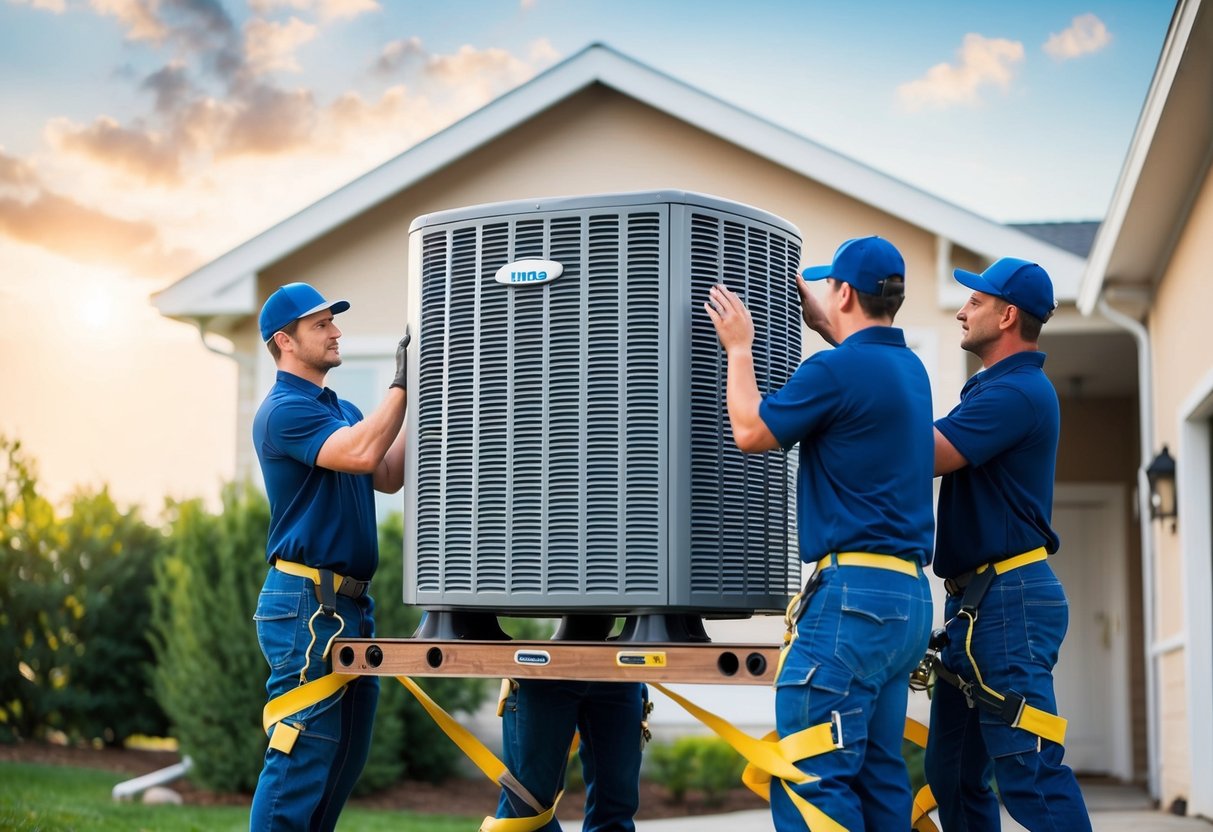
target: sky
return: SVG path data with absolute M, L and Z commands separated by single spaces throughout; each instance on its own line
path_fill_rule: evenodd
M 17 440 L 37 465 L 42 490 L 55 500 L 105 484 L 120 502 L 156 514 L 164 498 L 213 497 L 234 472 L 236 375 L 232 360 L 209 350 L 192 326 L 162 318 L 149 301 L 152 294 L 595 41 L 923 190 L 1000 222 L 1100 219 L 1112 195 L 1174 8 L 1157 0 L 1021 0 L 1015 3 L 784 0 L 430 0 L 0 0 L 0 301 L 8 314 L 0 331 L 0 435 Z

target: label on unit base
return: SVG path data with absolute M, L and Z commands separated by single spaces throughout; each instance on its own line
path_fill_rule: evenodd
M 666 667 L 667 663 L 665 651 L 642 652 L 638 651 L 622 651 L 616 654 L 616 665 L 624 666 Z

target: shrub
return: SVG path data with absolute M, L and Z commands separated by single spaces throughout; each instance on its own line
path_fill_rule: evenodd
M 157 566 L 152 608 L 153 645 L 158 663 L 152 675 L 157 698 L 170 720 L 183 753 L 192 756 L 195 766 L 191 777 L 207 788 L 222 791 L 251 791 L 257 780 L 266 743 L 260 719 L 265 696 L 266 671 L 251 618 L 265 571 L 264 551 L 268 526 L 268 503 L 263 495 L 247 485 L 224 488 L 220 515 L 211 515 L 198 500 L 170 506 L 170 540 L 168 553 Z
M 711 805 L 719 804 L 727 792 L 738 785 L 746 762 L 730 745 L 715 737 L 688 736 L 676 739 L 672 743 L 656 742 L 649 745 L 646 753 L 645 776 L 669 789 L 672 799 L 678 802 L 684 801 L 688 791 L 694 789 L 702 793 L 707 803 Z
M 161 533 L 142 521 L 136 510 L 121 512 L 104 487 L 99 493 L 80 493 L 72 499 L 67 517 L 61 523 L 63 546 L 59 561 L 63 592 L 61 602 L 71 642 L 61 644 L 67 683 L 53 692 L 53 701 L 67 735 L 81 740 L 99 739 L 113 746 L 136 734 L 159 736 L 167 732 L 167 718 L 151 693 L 151 666 L 154 658 L 148 632 L 150 617 L 150 587 L 154 578 L 154 566 L 167 545 Z
M 76 740 L 100 740 L 117 745 L 133 733 L 161 734 L 166 726 L 165 716 L 151 695 L 149 666 L 152 656 L 147 629 L 149 614 L 148 591 L 154 563 L 163 548 L 163 538 L 133 510 L 121 512 L 106 490 L 74 495 L 66 518 L 59 519 L 50 503 L 39 495 L 33 463 L 26 460 L 19 443 L 0 437 L 0 608 L 0 740 L 39 736 L 55 729 Z
M 358 790 L 364 792 L 391 784 L 402 774 L 406 779 L 439 782 L 455 774 L 463 753 L 452 743 L 411 694 L 391 677 L 383 677 L 381 685 L 381 694 L 371 755 Z M 419 625 L 421 609 L 403 604 L 403 519 L 395 512 L 380 523 L 380 562 L 373 585 L 377 634 L 384 638 L 401 638 L 411 636 Z M 490 687 L 488 680 L 451 677 L 427 677 L 414 680 L 439 704 L 450 713 L 472 713 L 484 700 Z
M 51 504 L 37 493 L 35 464 L 24 456 L 19 442 L 0 437 L 0 661 L 0 739 L 10 741 L 39 735 L 53 719 L 49 691 L 66 683 L 66 670 L 60 664 L 64 655 L 59 649 L 67 632 L 61 603 L 62 587 L 56 575 L 56 563 L 62 548 L 62 536 Z
M 648 778 L 664 786 L 670 793 L 672 799 L 680 803 L 684 801 L 691 782 L 694 765 L 693 748 L 684 741 L 689 737 L 671 742 L 654 742 L 649 744 L 646 751 L 645 773 Z

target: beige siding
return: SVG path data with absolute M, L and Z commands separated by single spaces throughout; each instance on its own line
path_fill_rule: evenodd
M 1176 452 L 1181 408 L 1195 386 L 1209 373 L 1213 363 L 1213 353 L 1200 347 L 1198 334 L 1207 331 L 1207 312 L 1213 302 L 1213 281 L 1209 281 L 1209 266 L 1213 253 L 1213 180 L 1206 176 L 1161 282 L 1148 324 L 1153 339 L 1157 446 L 1166 443 Z M 1166 655 L 1161 663 L 1160 688 L 1162 797 L 1164 807 L 1176 796 L 1187 796 L 1192 791 L 1189 756 L 1189 734 L 1186 711 L 1187 696 L 1183 648 Z M 1178 532 L 1158 525 L 1158 639 L 1163 640 L 1182 633 L 1184 624 L 1181 557 Z
M 1161 759 L 1160 764 L 1160 796 L 1162 808 L 1169 807 L 1176 798 L 1188 799 L 1192 789 L 1190 765 L 1190 736 L 1185 693 L 1186 677 L 1182 651 L 1177 650 L 1163 656 L 1159 663 L 1159 681 L 1160 693 L 1159 710 Z

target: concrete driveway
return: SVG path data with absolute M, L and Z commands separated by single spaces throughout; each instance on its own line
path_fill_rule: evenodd
M 1081 783 L 1090 812 L 1094 832 L 1213 832 L 1213 823 L 1191 818 L 1176 817 L 1153 809 L 1146 793 L 1138 787 L 1098 783 Z M 636 822 L 636 832 L 760 832 L 773 829 L 769 814 L 764 811 L 749 811 L 721 815 L 641 821 Z M 1004 811 L 1002 830 L 1006 832 L 1024 832 L 1024 827 L 1014 822 Z M 581 832 L 581 823 L 561 822 L 565 832 Z

